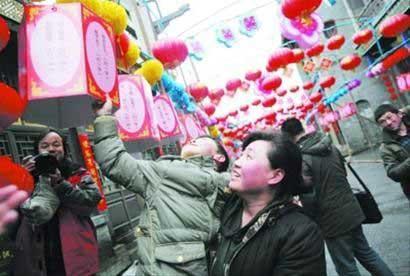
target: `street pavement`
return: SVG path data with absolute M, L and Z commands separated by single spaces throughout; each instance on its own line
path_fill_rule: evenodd
M 394 182 L 387 177 L 382 163 L 376 163 L 380 158 L 377 151 L 368 151 L 357 155 L 352 158 L 352 166 L 358 173 L 370 190 L 375 198 L 384 217 L 380 224 L 364 225 L 364 232 L 370 244 L 388 265 L 396 276 L 410 276 L 410 203 L 402 192 L 400 184 Z M 328 275 L 333 276 L 337 275 L 329 255 L 327 254 Z M 353 175 L 349 171 L 349 180 L 353 188 L 360 187 Z M 358 265 L 363 276 L 370 275 L 359 263 Z
M 380 255 L 392 270 L 395 276 L 410 276 L 410 206 L 409 202 L 404 195 L 399 184 L 392 181 L 387 177 L 379 156 L 376 149 L 375 151 L 368 151 L 357 155 L 352 158 L 352 166 L 356 170 L 370 190 L 375 198 L 384 217 L 381 223 L 372 225 L 363 225 L 364 232 L 370 244 Z M 334 266 L 327 251 L 326 253 L 328 276 L 337 276 Z M 359 188 L 358 184 L 353 175 L 349 172 L 349 181 L 354 188 Z M 132 266 L 122 275 L 127 276 L 135 275 L 135 266 Z M 371 275 L 358 263 L 361 274 L 364 276 Z

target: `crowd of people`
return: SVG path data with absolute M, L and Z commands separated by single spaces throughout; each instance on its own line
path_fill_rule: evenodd
M 209 135 L 195 138 L 183 147 L 180 156 L 165 156 L 155 161 L 136 160 L 127 152 L 117 133 L 116 119 L 112 114 L 112 103 L 108 100 L 102 105 L 98 105 L 94 127 L 94 153 L 101 170 L 109 179 L 144 198 L 145 202 L 135 234 L 137 243 L 136 275 L 202 275 L 223 276 L 252 275 L 256 276 L 275 275 L 326 275 L 325 242 L 339 276 L 361 275 L 356 265 L 356 258 L 372 275 L 389 276 L 394 274 L 379 255 L 370 247 L 362 228 L 365 216 L 349 185 L 343 156 L 327 136 L 318 132 L 306 133 L 301 122 L 293 117 L 282 124 L 281 131 L 271 132 L 254 131 L 243 141 L 241 156 L 231 162 L 223 146 Z M 30 196 L 13 186 L 0 187 L 0 233 L 6 231 L 15 242 L 16 250 L 12 275 L 54 276 L 73 275 L 84 276 L 99 273 L 98 244 L 94 227 L 90 218 L 101 198 L 97 187 L 87 171 L 67 157 L 67 147 L 63 137 L 57 130 L 47 129 L 34 143 L 35 157 L 46 156 L 55 161 L 55 168 L 40 169 L 33 156 L 25 157 L 21 165 L 33 175 L 36 185 Z M 375 119 L 383 129 L 383 143 L 380 150 L 387 174 L 394 182 L 400 182 L 407 197 L 410 193 L 410 114 L 385 103 L 375 110 Z M 14 221 L 15 231 L 6 226 Z

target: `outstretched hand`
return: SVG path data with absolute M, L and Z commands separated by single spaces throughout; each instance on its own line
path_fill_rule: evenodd
M 92 106 L 93 112 L 94 112 L 96 116 L 108 115 L 112 115 L 112 111 L 113 107 L 112 105 L 112 101 L 108 96 L 105 102 L 99 101 L 97 101 L 93 102 Z
M 19 191 L 14 185 L 8 185 L 0 188 L 0 234 L 3 232 L 6 225 L 16 220 L 18 216 L 18 214 L 14 209 L 18 207 L 28 197 L 27 193 L 23 191 Z

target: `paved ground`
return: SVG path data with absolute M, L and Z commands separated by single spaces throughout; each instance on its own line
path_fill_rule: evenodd
M 396 276 L 410 276 L 410 204 L 403 194 L 400 185 L 391 181 L 386 175 L 382 164 L 373 162 L 379 159 L 377 152 L 371 151 L 360 154 L 354 157 L 352 164 L 372 192 L 383 214 L 384 218 L 380 224 L 372 225 L 364 225 L 364 232 L 370 244 L 379 254 L 390 267 Z M 328 276 L 337 276 L 332 262 L 327 253 Z M 135 275 L 135 268 L 131 267 L 124 275 L 128 276 Z M 350 173 L 349 178 L 353 188 L 358 185 Z M 358 264 L 363 275 L 370 275 L 365 269 Z
M 356 163 L 354 162 L 372 161 L 379 159 L 377 152 L 369 151 L 358 155 L 353 158 L 352 166 L 356 169 L 371 191 L 379 205 L 384 217 L 383 221 L 379 224 L 373 225 L 364 225 L 364 231 L 369 243 L 379 254 L 390 267 L 396 276 L 410 276 L 410 206 L 409 202 L 403 194 L 400 185 L 388 179 L 381 163 Z M 329 257 L 327 259 L 329 276 L 337 275 L 332 262 Z M 354 188 L 357 184 L 352 175 L 349 175 L 350 182 Z M 364 268 L 359 265 L 363 275 L 371 275 Z

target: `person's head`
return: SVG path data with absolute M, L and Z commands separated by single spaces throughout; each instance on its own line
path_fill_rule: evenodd
M 281 127 L 281 131 L 287 135 L 293 140 L 295 141 L 297 137 L 305 133 L 304 127 L 303 126 L 299 119 L 293 118 L 289 118 L 282 123 Z
M 385 129 L 389 131 L 395 132 L 398 131 L 402 123 L 403 113 L 399 111 L 396 107 L 390 104 L 382 104 L 375 109 L 374 115 L 376 122 Z
M 216 165 L 216 171 L 220 172 L 224 172 L 228 170 L 230 160 L 228 155 L 224 147 L 217 141 L 210 136 L 201 136 L 191 140 L 188 144 L 184 145 L 181 151 L 181 157 L 185 159 L 192 157 L 202 156 L 205 157 L 212 157 Z
M 46 129 L 35 139 L 34 144 L 34 152 L 36 155 L 38 154 L 47 152 L 58 160 L 60 161 L 64 159 L 66 151 L 66 142 L 63 135 L 55 129 Z
M 232 191 L 240 194 L 251 193 L 261 193 L 275 190 L 276 196 L 289 196 L 298 194 L 302 179 L 301 173 L 302 163 L 302 157 L 298 147 L 285 135 L 281 133 L 253 132 L 247 136 L 243 143 L 241 156 L 235 161 L 231 175 L 231 180 L 229 186 Z

